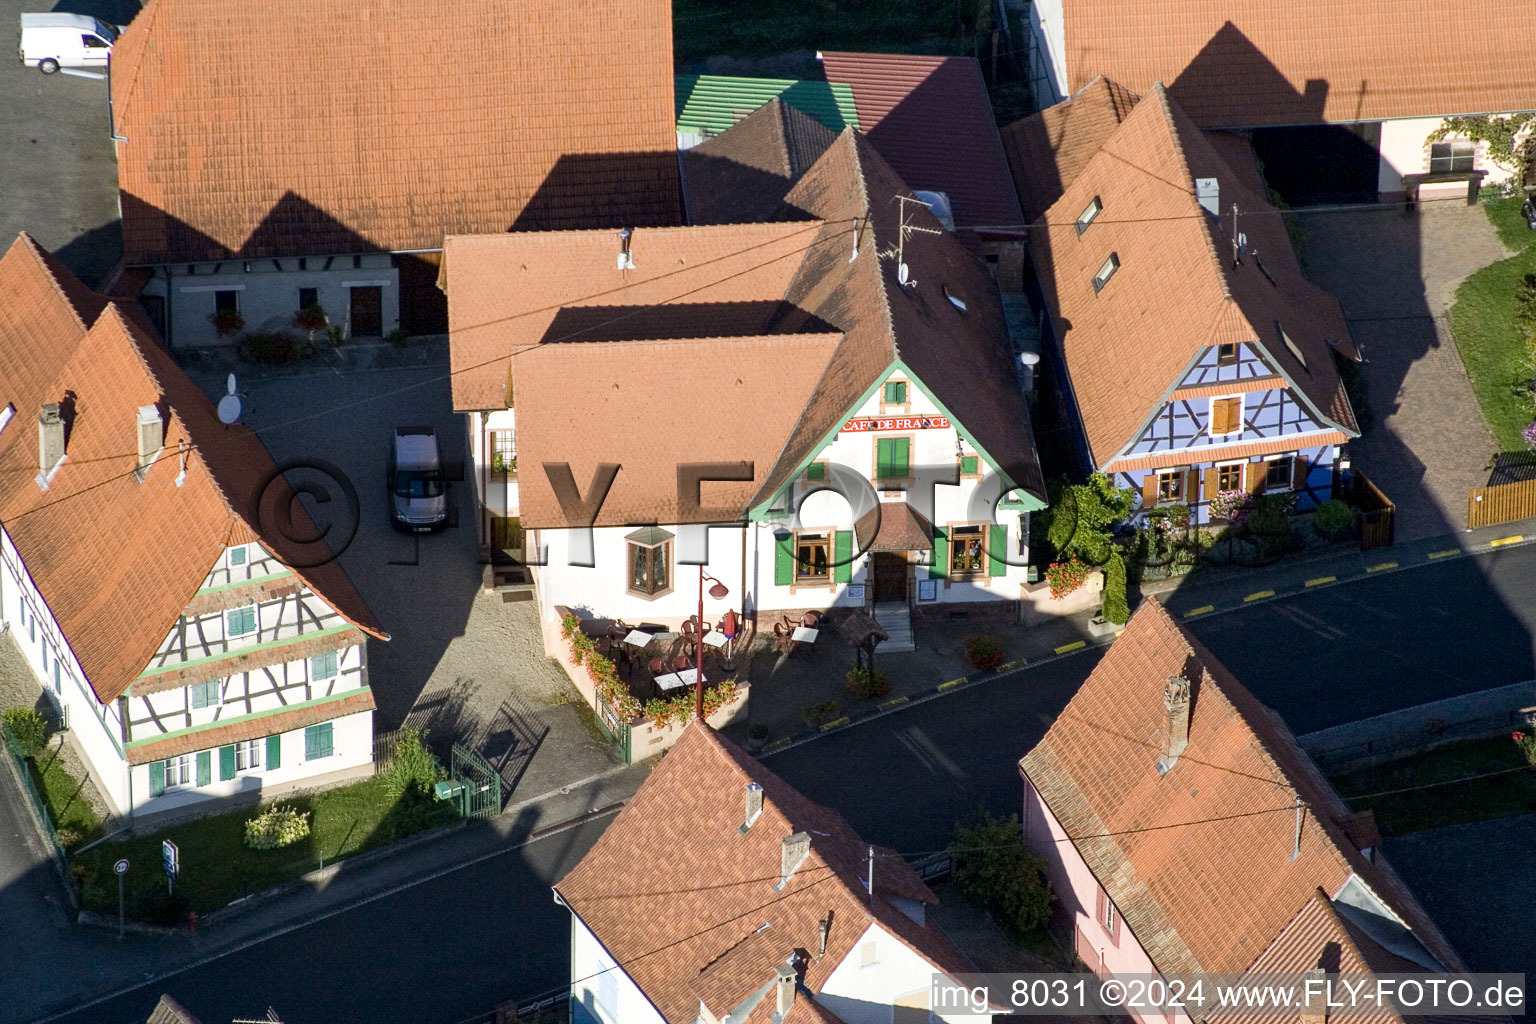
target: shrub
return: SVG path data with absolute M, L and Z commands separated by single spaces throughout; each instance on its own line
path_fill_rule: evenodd
M 1511 738 L 1520 748 L 1527 761 L 1532 767 L 1536 769 L 1536 735 L 1520 731 L 1511 733 Z
M 1353 526 L 1353 512 L 1343 500 L 1331 499 L 1322 503 L 1313 513 L 1312 522 L 1314 530 L 1324 537 L 1335 538 Z
M 862 700 L 885 696 L 889 690 L 888 679 L 883 672 L 859 668 L 849 669 L 846 675 L 846 687 L 853 696 Z
M 35 708 L 23 707 L 13 707 L 6 710 L 0 718 L 0 732 L 11 751 L 20 757 L 33 757 L 41 751 L 46 741 L 47 727 L 43 717 Z
M 223 310 L 210 315 L 209 320 L 219 338 L 223 338 L 236 334 L 245 329 L 245 322 L 242 316 L 234 310 Z
M 80 844 L 83 837 L 79 830 L 70 826 L 61 826 L 54 832 L 54 841 L 61 848 L 67 850 Z
M 992 635 L 973 634 L 966 637 L 964 641 L 964 648 L 967 661 L 975 668 L 984 670 L 995 669 L 1004 661 L 1003 643 L 999 637 Z
M 301 813 L 282 805 L 274 805 L 267 810 L 245 822 L 245 844 L 253 849 L 266 850 L 279 848 L 293 843 L 310 835 L 309 812 Z
M 284 332 L 260 332 L 247 335 L 241 340 L 240 353 L 243 358 L 251 361 L 265 363 L 285 363 L 297 360 L 301 352 L 299 339 L 295 336 Z
M 436 757 L 424 744 L 425 734 L 422 730 L 407 727 L 402 729 L 394 749 L 392 762 L 381 774 L 383 790 L 392 798 L 398 800 L 409 792 L 430 795 L 435 783 L 447 775 Z
M 1059 505 L 1049 510 L 1047 539 L 1057 558 L 1081 556 L 1089 562 L 1100 563 L 1109 555 L 1111 525 L 1128 516 L 1136 500 L 1135 492 L 1127 488 L 1115 488 L 1109 478 L 1101 473 L 1093 473 L 1086 484 L 1066 486 L 1062 492 Z
M 1293 494 L 1260 495 L 1251 502 L 1245 524 L 1252 533 L 1283 535 L 1289 533 L 1291 517 L 1297 497 Z
M 175 926 L 185 921 L 189 907 L 186 900 L 181 894 L 171 892 L 163 879 L 155 879 L 146 882 L 133 892 L 127 912 L 135 919 L 162 926 Z
M 309 332 L 312 338 L 314 333 L 326 327 L 329 321 L 324 309 L 316 302 L 301 309 L 294 315 L 293 323 L 296 328 Z
M 836 701 L 828 700 L 806 708 L 802 712 L 802 716 L 809 724 L 818 725 L 825 721 L 829 721 L 838 717 L 841 712 L 841 707 Z
M 1522 430 L 1522 438 L 1525 442 L 1528 448 L 1536 450 L 1536 421 L 1534 421 Z
M 1129 618 L 1127 566 L 1123 554 L 1117 550 L 1112 553 L 1105 567 L 1105 582 L 1101 612 L 1104 619 L 1114 624 L 1125 624 Z
M 1245 491 L 1237 490 L 1219 491 L 1211 500 L 1208 507 L 1209 514 L 1213 519 L 1226 520 L 1234 526 L 1242 526 L 1246 520 L 1253 503 L 1253 496 Z
M 1054 898 L 1050 885 L 1044 875 L 1045 865 L 1024 843 L 1019 831 L 1017 816 L 998 818 L 979 812 L 973 819 L 958 824 L 950 848 L 952 879 L 958 890 L 969 902 L 987 909 L 1013 941 L 1018 941 L 1047 922 Z

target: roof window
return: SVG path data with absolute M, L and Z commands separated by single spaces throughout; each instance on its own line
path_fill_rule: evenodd
M 1080 214 L 1075 223 L 1076 232 L 1079 236 L 1083 234 L 1091 224 L 1098 216 L 1102 210 L 1102 202 L 1100 196 L 1095 196 L 1087 206 Z
M 968 312 L 968 305 L 964 300 L 952 293 L 945 287 L 943 291 L 946 298 L 956 309 L 963 313 Z
M 1290 353 L 1301 365 L 1304 370 L 1308 369 L 1306 358 L 1300 348 L 1286 332 L 1278 321 L 1276 321 L 1276 328 L 1283 343 Z
M 1100 292 L 1119 268 L 1120 264 L 1117 253 L 1111 253 L 1093 277 L 1093 287 L 1096 295 Z

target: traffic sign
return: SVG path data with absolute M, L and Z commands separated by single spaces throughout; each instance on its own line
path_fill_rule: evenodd
M 169 840 L 164 840 L 162 844 L 162 858 L 164 871 L 168 879 L 174 880 L 179 875 L 179 851 L 175 843 Z
M 129 869 L 129 861 L 125 858 L 116 861 L 113 867 L 114 872 L 118 875 L 124 875 Z

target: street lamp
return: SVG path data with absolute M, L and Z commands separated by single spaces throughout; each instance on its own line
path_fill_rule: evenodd
M 713 584 L 709 592 L 711 599 L 722 600 L 729 595 L 728 589 L 722 582 L 706 573 L 701 564 L 700 568 L 699 585 L 698 614 L 697 618 L 698 632 L 696 639 L 696 716 L 701 722 L 704 718 L 703 693 L 704 680 L 703 673 L 703 662 L 705 622 L 704 617 L 704 580 L 709 579 Z

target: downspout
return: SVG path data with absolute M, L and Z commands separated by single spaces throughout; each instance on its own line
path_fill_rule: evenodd
M 741 536 L 741 554 L 740 565 L 741 575 L 742 613 L 743 625 L 747 619 L 747 602 L 748 598 L 747 575 L 747 548 L 746 539 L 749 531 L 755 531 L 755 526 L 749 518 Z M 756 630 L 755 601 L 752 622 L 754 634 Z

